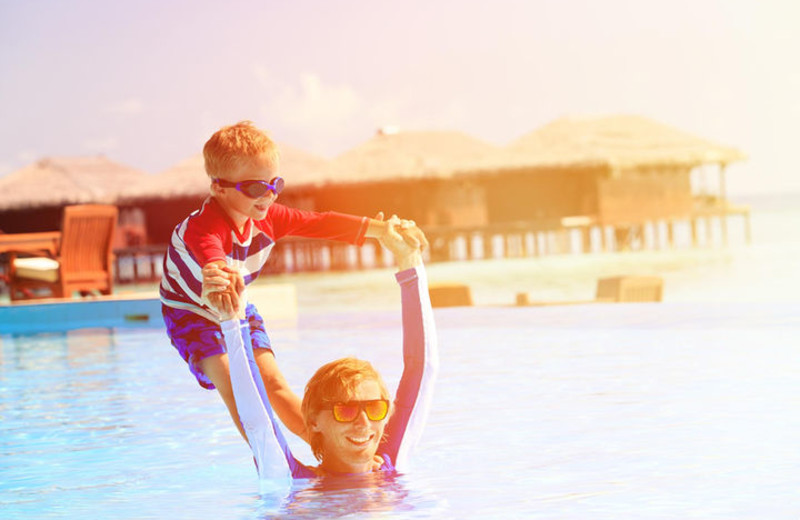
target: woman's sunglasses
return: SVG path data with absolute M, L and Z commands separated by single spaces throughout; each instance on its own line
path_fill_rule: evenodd
M 382 420 L 387 416 L 389 408 L 389 401 L 385 399 L 377 399 L 375 400 L 351 401 L 334 403 L 331 407 L 334 419 L 338 422 L 346 423 L 354 421 L 360 414 L 363 409 L 370 421 L 378 421 Z
M 247 180 L 236 183 L 222 179 L 217 178 L 212 181 L 222 187 L 232 187 L 243 193 L 248 197 L 253 199 L 257 199 L 262 197 L 270 191 L 278 195 L 283 191 L 285 183 L 283 177 L 275 177 L 268 182 L 259 180 Z

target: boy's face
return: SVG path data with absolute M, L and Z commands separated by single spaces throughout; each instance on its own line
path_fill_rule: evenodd
M 249 218 L 260 220 L 265 218 L 269 207 L 277 198 L 277 194 L 267 191 L 262 197 L 255 199 L 249 197 L 233 187 L 222 187 L 216 184 L 212 184 L 212 191 L 215 197 L 237 226 L 243 226 Z M 268 182 L 277 175 L 277 168 L 267 158 L 261 158 L 252 163 L 226 175 L 225 180 L 236 183 L 248 180 L 259 180 Z

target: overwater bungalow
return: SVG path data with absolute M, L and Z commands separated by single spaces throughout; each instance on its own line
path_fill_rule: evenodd
M 559 119 L 518 139 L 499 153 L 474 164 L 465 175 L 477 180 L 483 188 L 490 225 L 497 227 L 507 226 L 545 232 L 579 227 L 584 233 L 584 250 L 591 247 L 591 228 L 597 228 L 598 247 L 623 249 L 641 247 L 646 226 L 665 231 L 665 242 L 674 246 L 674 226 L 683 220 L 690 225 L 693 245 L 698 245 L 698 221 L 719 217 L 723 242 L 727 239 L 727 217 L 742 216 L 749 236 L 749 213 L 747 208 L 734 207 L 727 201 L 725 189 L 725 172 L 727 165 L 747 158 L 739 150 L 714 143 L 640 116 L 619 115 L 615 116 Z M 717 175 L 715 191 L 700 193 L 692 187 L 692 174 Z M 706 243 L 711 238 L 706 230 Z
M 0 178 L 0 229 L 6 233 L 53 231 L 59 229 L 64 206 L 76 204 L 114 204 L 120 192 L 147 179 L 149 175 L 144 172 L 113 161 L 103 156 L 84 156 L 80 157 L 47 157 Z
M 302 188 L 308 208 L 371 215 L 380 210 L 413 219 L 433 238 L 432 259 L 437 260 L 529 255 L 568 251 L 621 250 L 648 247 L 647 231 L 651 245 L 675 246 L 675 227 L 685 223 L 690 229 L 691 245 L 711 242 L 711 218 L 720 220 L 722 242 L 727 240 L 727 217 L 742 216 L 749 236 L 749 210 L 732 206 L 725 196 L 725 167 L 745 158 L 743 153 L 639 116 L 612 116 L 591 118 L 562 118 L 545 126 L 500 149 L 458 132 L 381 132 L 331 161 L 325 178 Z M 700 169 L 705 176 L 710 171 L 718 177 L 715 193 L 698 193 L 690 180 Z M 581 234 L 576 248 L 570 234 Z

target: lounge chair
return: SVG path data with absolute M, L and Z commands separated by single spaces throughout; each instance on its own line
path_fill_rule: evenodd
M 85 296 L 95 290 L 102 294 L 112 294 L 113 268 L 112 248 L 118 213 L 116 206 L 102 205 L 77 205 L 64 208 L 61 234 L 57 235 L 51 255 L 34 249 L 9 252 L 8 282 L 11 300 L 51 296 L 57 298 L 71 297 L 76 290 Z M 40 294 L 42 289 L 49 290 L 44 294 Z M 55 233 L 46 233 L 51 237 Z M 33 237 L 38 234 L 26 234 Z

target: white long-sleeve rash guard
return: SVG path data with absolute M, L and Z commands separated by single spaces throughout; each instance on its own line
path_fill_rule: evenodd
M 381 471 L 406 471 L 410 454 L 420 438 L 430 409 L 434 384 L 438 371 L 438 350 L 433 315 L 428 292 L 427 276 L 423 265 L 396 273 L 396 279 L 401 288 L 404 367 L 395 398 L 395 409 L 387 425 L 384 438 L 377 451 L 384 461 Z M 228 350 L 231 380 L 239 416 L 255 459 L 260 479 L 309 478 L 318 476 L 314 469 L 299 462 L 293 455 L 278 425 L 268 399 L 253 355 L 247 322 L 235 320 L 222 321 L 221 325 Z

